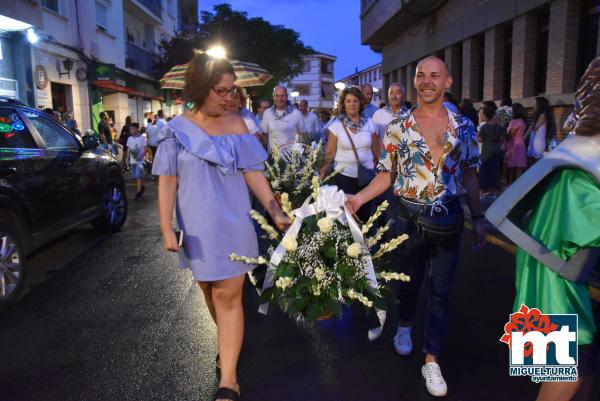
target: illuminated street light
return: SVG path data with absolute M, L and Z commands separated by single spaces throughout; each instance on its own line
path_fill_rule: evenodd
M 379 89 L 375 87 L 373 87 L 373 91 L 374 93 L 378 93 L 379 91 Z
M 206 54 L 214 58 L 226 58 L 226 53 L 225 49 L 221 46 L 214 46 L 205 52 L 207 53 Z
M 346 86 L 345 83 L 341 82 L 336 82 L 334 85 L 337 90 L 340 91 L 344 90 Z
M 299 91 L 293 91 L 290 93 L 293 98 L 295 98 L 299 96 Z
M 33 44 L 37 43 L 39 39 L 39 37 L 32 28 L 29 28 L 27 31 L 27 38 L 30 43 Z

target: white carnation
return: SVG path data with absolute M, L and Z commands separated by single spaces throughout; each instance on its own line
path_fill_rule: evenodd
M 326 277 L 326 273 L 324 268 L 319 267 L 315 269 L 314 274 L 317 281 L 321 281 Z
M 355 242 L 348 246 L 347 251 L 347 255 L 350 257 L 355 258 L 359 257 L 362 253 L 362 248 L 360 244 Z
M 325 234 L 329 233 L 333 228 L 333 224 L 334 224 L 333 220 L 327 217 L 323 217 L 317 221 L 317 224 L 319 228 L 320 232 L 324 233 Z
M 291 236 L 287 236 L 282 240 L 282 244 L 285 250 L 289 252 L 295 252 L 298 246 L 297 239 Z
M 293 283 L 293 279 L 290 277 L 281 277 L 275 282 L 276 287 L 286 290 L 284 289 L 291 287 Z

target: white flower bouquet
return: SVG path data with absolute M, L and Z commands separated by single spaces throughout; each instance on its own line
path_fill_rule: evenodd
M 312 146 L 304 145 L 300 143 L 296 143 L 279 149 L 275 146 L 270 152 L 269 157 L 265 163 L 266 171 L 266 175 L 271 185 L 272 189 L 278 200 L 282 194 L 286 193 L 293 208 L 299 207 L 304 200 L 311 194 L 311 187 L 315 176 L 321 185 L 329 181 L 338 172 L 335 172 L 321 180 L 318 177 L 318 171 L 323 165 L 325 156 L 322 141 Z
M 386 308 L 385 285 L 378 285 L 377 278 L 385 282 L 392 280 L 410 281 L 408 276 L 394 272 L 376 271 L 372 261 L 378 262 L 384 254 L 397 248 L 409 236 L 401 235 L 379 246 L 376 252 L 373 251 L 389 227 L 383 226 L 370 238 L 363 238 L 387 207 L 387 202 L 383 203 L 369 220 L 361 228 L 344 207 L 345 195 L 334 186 L 319 187 L 318 181 L 313 179 L 311 187 L 313 203 L 304 202 L 303 206 L 292 211 L 288 203 L 283 202 L 284 211 L 294 222 L 283 238 L 259 213 L 254 211 L 250 214 L 258 222 L 272 242 L 267 255 L 255 259 L 232 254 L 230 259 L 252 264 L 268 264 L 267 272 L 261 296 L 265 302 L 278 305 L 291 316 L 303 315 L 310 322 L 320 318 L 341 315 L 344 305 L 359 303 L 368 309 L 375 308 L 382 311 Z M 286 193 L 281 198 L 287 199 Z

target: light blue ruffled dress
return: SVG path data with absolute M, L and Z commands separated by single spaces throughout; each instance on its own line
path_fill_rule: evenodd
M 249 190 L 242 174 L 247 171 L 263 171 L 267 154 L 258 140 L 251 134 L 231 134 L 219 136 L 211 136 L 186 117 L 178 116 L 169 122 L 158 134 L 158 148 L 154 160 L 152 173 L 157 175 L 178 177 L 176 212 L 178 225 L 184 232 L 183 252 L 179 252 L 180 268 L 190 268 L 196 281 L 215 281 L 239 276 L 251 270 L 253 266 L 228 260 L 232 251 L 242 256 L 258 257 L 258 244 L 253 222 L 249 214 L 251 207 Z

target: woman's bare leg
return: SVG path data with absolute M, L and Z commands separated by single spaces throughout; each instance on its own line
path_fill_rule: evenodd
M 215 309 L 214 304 L 212 298 L 212 282 L 198 282 L 198 284 L 201 289 L 202 290 L 207 307 L 214 322 L 217 323 Z
M 242 291 L 245 278 L 245 274 L 234 278 L 214 282 L 212 288 L 212 299 L 214 304 L 216 315 L 219 351 L 221 367 L 221 377 L 219 387 L 227 387 L 239 392 L 239 387 L 237 379 L 237 365 L 242 344 L 244 332 L 244 318 L 242 302 Z

